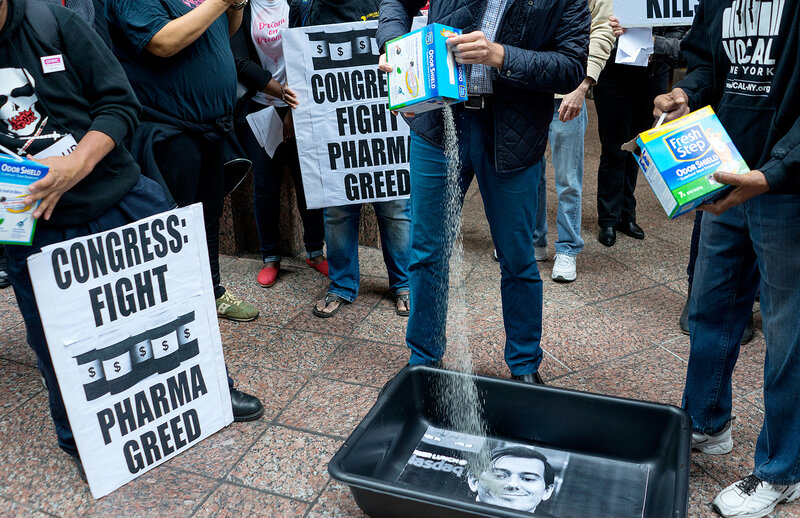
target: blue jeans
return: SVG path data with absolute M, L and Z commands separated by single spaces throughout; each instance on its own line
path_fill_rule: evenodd
M 495 173 L 492 134 L 483 130 L 491 127 L 491 112 L 462 110 L 456 123 L 459 130 L 459 151 L 462 164 L 462 199 L 473 177 L 477 179 L 501 268 L 501 294 L 506 335 L 505 360 L 514 376 L 537 372 L 543 355 L 540 345 L 542 310 L 542 284 L 533 251 L 533 233 L 540 168 L 537 163 L 511 175 L 499 176 Z M 410 365 L 431 364 L 443 357 L 446 343 L 447 292 L 449 285 L 449 263 L 453 243 L 447 243 L 446 160 L 443 149 L 427 142 L 412 131 L 410 170 L 411 176 L 412 229 L 410 274 L 411 284 L 411 310 L 406 335 L 407 345 L 411 350 Z
M 329 269 L 330 285 L 327 293 L 334 294 L 350 302 L 354 301 L 358 293 L 360 280 L 358 250 L 361 204 L 330 207 L 324 209 L 325 229 Z M 391 290 L 395 293 L 409 290 L 408 270 L 411 220 L 409 199 L 373 203 L 377 218 L 384 261 L 386 266 Z
M 580 234 L 581 228 L 581 210 L 584 156 L 584 136 L 588 121 L 585 102 L 578 117 L 566 122 L 560 122 L 558 113 L 562 100 L 557 98 L 554 102 L 554 116 L 549 128 L 549 137 L 558 203 L 557 218 L 558 239 L 555 244 L 555 253 L 575 256 L 583 250 L 584 242 Z M 543 156 L 540 164 L 542 172 L 538 188 L 538 199 L 536 219 L 536 227 L 534 231 L 534 247 L 546 247 L 548 230 L 547 220 L 546 160 Z
M 763 194 L 718 216 L 704 213 L 689 309 L 689 326 L 691 346 L 683 405 L 692 418 L 695 430 L 704 433 L 714 433 L 722 429 L 731 417 L 732 397 L 731 376 L 738 357 L 740 340 L 749 317 L 761 275 L 761 309 L 767 348 L 764 370 L 764 421 L 756 446 L 754 475 L 773 484 L 791 484 L 800 481 L 800 412 L 797 397 L 800 392 L 800 270 L 800 194 Z

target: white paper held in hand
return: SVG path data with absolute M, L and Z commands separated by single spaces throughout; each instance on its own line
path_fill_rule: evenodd
M 247 114 L 246 119 L 250 127 L 260 146 L 264 148 L 267 154 L 272 158 L 277 148 L 283 141 L 283 121 L 274 106 L 271 106 L 248 115 Z
M 635 66 L 647 66 L 651 55 L 654 49 L 653 42 L 652 27 L 639 27 L 637 28 L 628 28 L 618 39 L 618 45 L 615 62 L 619 64 L 625 64 Z

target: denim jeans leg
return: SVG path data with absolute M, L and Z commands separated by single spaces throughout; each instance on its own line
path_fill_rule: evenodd
M 449 278 L 449 260 L 452 253 L 452 243 L 448 243 L 445 231 L 447 218 L 447 164 L 443 149 L 429 143 L 412 131 L 410 168 L 411 180 L 411 240 L 409 266 L 410 298 L 410 314 L 407 327 L 406 341 L 411 353 L 409 361 L 410 365 L 430 364 L 440 359 L 445 352 L 446 340 L 446 320 Z M 462 192 L 466 190 L 469 182 L 464 182 Z M 462 168 L 470 167 L 462 159 Z
M 547 247 L 548 242 L 547 237 L 548 233 L 547 210 L 546 175 L 546 158 L 543 156 L 539 164 L 541 171 L 540 179 L 537 189 L 537 208 L 535 220 L 536 221 L 533 236 L 533 240 L 534 246 L 542 248 Z
M 409 265 L 411 222 L 411 205 L 409 199 L 403 199 L 373 204 L 377 218 L 381 240 L 383 256 L 389 278 L 390 290 L 394 293 L 403 290 L 409 290 L 408 263 Z
M 697 259 L 700 237 L 702 219 L 704 211 L 696 210 L 690 244 L 690 253 L 686 271 L 687 275 L 688 285 L 691 287 L 694 278 L 695 264 Z
M 505 360 L 513 376 L 537 372 L 544 356 L 540 346 L 542 319 L 543 287 L 533 248 L 533 236 L 540 171 L 538 162 L 517 173 L 507 176 L 496 175 L 493 157 L 485 151 L 484 140 L 490 138 L 476 117 L 472 122 L 473 126 L 470 132 L 470 152 L 491 232 L 497 250 L 501 268 L 501 292 L 504 324 L 506 333 Z
M 335 294 L 350 302 L 354 301 L 358 293 L 360 277 L 359 270 L 358 248 L 359 226 L 362 204 L 329 207 L 324 210 L 325 228 L 325 234 L 327 246 L 330 282 L 328 293 Z
M 761 273 L 761 295 L 760 302 L 766 346 L 764 381 L 764 423 L 756 444 L 754 473 L 760 478 L 774 484 L 792 484 L 800 481 L 800 409 L 796 399 L 800 391 L 800 283 L 800 261 L 797 256 L 800 239 L 800 194 L 773 195 L 765 194 L 746 202 L 750 233 Z
M 714 433 L 722 429 L 731 417 L 732 397 L 732 372 L 739 354 L 741 338 L 752 308 L 758 281 L 755 255 L 746 222 L 744 206 L 736 206 L 718 216 L 709 213 L 704 215 L 688 316 L 691 347 L 682 405 L 692 418 L 695 432 Z
M 558 237 L 555 246 L 556 253 L 575 256 L 583 250 L 584 242 L 581 236 L 582 196 L 584 152 L 584 136 L 588 121 L 585 102 L 578 116 L 567 122 L 558 121 L 558 109 L 562 101 L 557 100 L 555 113 L 549 129 L 549 137 L 558 203 L 557 216 Z M 541 211 L 537 209 L 537 218 Z M 542 200 L 541 192 L 538 199 Z

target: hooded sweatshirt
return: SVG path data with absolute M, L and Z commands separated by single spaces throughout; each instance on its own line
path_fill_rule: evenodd
M 87 176 L 60 198 L 50 220 L 41 224 L 68 226 L 82 224 L 94 219 L 119 201 L 138 180 L 139 169 L 128 152 L 121 146 L 123 139 L 136 127 L 140 107 L 120 66 L 103 42 L 88 25 L 73 12 L 60 6 L 46 6 L 53 13 L 59 34 L 58 42 L 43 41 L 41 28 L 38 33 L 26 17 L 26 2 L 34 0 L 8 0 L 8 19 L 0 32 L 0 143 L 22 155 L 37 155 L 53 145 L 62 155 L 67 142 L 79 142 L 88 131 L 97 130 L 111 137 L 117 145 Z M 62 56 L 63 67 L 45 67 L 41 57 Z
M 750 168 L 764 172 L 772 193 L 800 193 L 800 3 L 795 0 L 706 0 L 698 5 L 693 25 L 682 42 L 681 49 L 689 64 L 687 77 L 676 85 L 687 93 L 691 110 L 711 105 Z

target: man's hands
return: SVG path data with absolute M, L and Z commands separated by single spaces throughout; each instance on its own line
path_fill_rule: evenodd
M 447 44 L 453 51 L 457 62 L 464 64 L 479 64 L 491 66 L 498 69 L 502 68 L 505 56 L 505 49 L 503 45 L 492 42 L 488 40 L 483 32 L 479 31 L 475 31 L 470 33 L 457 36 L 453 36 L 447 39 Z
M 45 220 L 49 220 L 56 205 L 64 193 L 73 187 L 91 172 L 94 168 L 116 145 L 112 138 L 101 132 L 93 130 L 87 133 L 78 144 L 73 153 L 67 156 L 53 157 L 41 159 L 33 159 L 51 168 L 46 176 L 30 185 L 28 189 L 30 193 L 24 200 L 25 205 L 29 205 L 41 199 L 40 204 L 34 212 L 33 216 L 38 219 L 43 215 Z
M 587 77 L 574 91 L 563 97 L 559 109 L 559 120 L 562 122 L 567 122 L 573 119 L 579 115 L 582 109 L 588 89 L 592 82 L 591 78 Z
M 666 113 L 665 122 L 673 120 L 689 113 L 690 109 L 688 104 L 689 100 L 687 94 L 680 88 L 674 88 L 671 92 L 657 96 L 654 101 L 654 110 L 653 114 L 656 119 L 659 119 L 663 113 Z
M 69 156 L 45 158 L 37 161 L 51 168 L 47 175 L 29 186 L 29 194 L 24 200 L 25 205 L 30 205 L 41 199 L 41 202 L 34 212 L 33 217 L 37 219 L 44 215 L 44 220 L 49 220 L 56 205 L 64 193 L 73 187 L 88 173 L 85 163 L 73 154 Z
M 385 53 L 381 53 L 379 59 L 378 70 L 388 73 L 391 73 L 392 70 L 390 65 L 388 63 Z M 415 114 L 410 112 L 404 112 L 404 116 L 405 115 L 410 118 L 415 116 Z M 396 110 L 391 112 L 396 116 L 399 116 L 399 114 Z
M 756 170 L 752 170 L 744 174 L 736 174 L 720 172 L 714 173 L 714 177 L 716 181 L 735 187 L 727 195 L 713 203 L 701 204 L 697 209 L 719 215 L 731 208 L 759 195 L 769 191 L 770 187 L 765 176 L 761 171 Z

